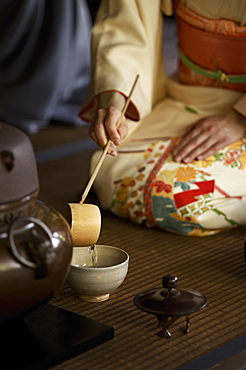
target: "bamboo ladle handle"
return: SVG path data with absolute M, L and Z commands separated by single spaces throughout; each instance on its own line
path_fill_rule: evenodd
M 97 175 L 106 155 L 109 147 L 112 142 L 110 139 L 109 139 L 102 153 L 94 170 L 83 193 L 81 199 L 80 204 L 83 204 L 94 181 Z M 130 92 L 128 97 L 125 102 L 125 103 L 121 112 L 121 114 L 117 121 L 116 126 L 118 128 L 125 113 L 127 109 L 129 104 L 136 85 L 139 77 L 139 75 L 137 75 L 133 84 Z
M 61 212 L 69 224 L 71 229 L 71 234 L 74 247 L 86 246 L 95 244 L 99 238 L 101 226 L 101 216 L 99 208 L 95 205 L 89 204 L 83 204 L 86 197 L 93 183 L 100 168 L 107 153 L 111 140 L 109 140 L 102 153 L 90 179 L 85 189 L 81 199 L 80 203 L 68 203 L 62 208 Z M 116 124 L 118 128 L 122 118 L 125 113 L 136 85 L 139 75 L 137 75 L 128 97 L 126 100 L 120 116 Z

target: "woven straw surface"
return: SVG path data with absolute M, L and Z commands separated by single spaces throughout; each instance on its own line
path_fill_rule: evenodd
M 82 302 L 65 283 L 49 303 L 104 323 L 114 327 L 115 334 L 114 339 L 56 366 L 55 369 L 90 369 L 94 370 L 109 369 L 132 369 L 136 370 L 153 369 L 178 369 L 187 364 L 239 337 L 246 332 L 245 306 L 246 302 L 245 286 L 246 280 L 246 267 L 243 254 L 243 241 L 246 234 L 246 228 L 237 229 L 205 238 L 190 238 L 166 233 L 158 229 L 149 229 L 118 218 L 107 212 L 102 212 L 102 228 L 98 244 L 106 244 L 120 247 L 128 252 L 130 256 L 129 271 L 123 285 L 110 295 L 109 300 L 99 303 Z M 156 317 L 139 310 L 133 303 L 134 296 L 140 291 L 154 287 L 161 287 L 162 276 L 169 273 L 174 274 L 179 278 L 179 288 L 191 288 L 205 294 L 208 300 L 207 307 L 191 315 L 191 328 L 187 336 L 182 332 L 185 327 L 185 317 L 180 317 L 171 328 L 172 338 L 159 338 Z M 91 152 L 89 151 L 43 164 L 38 166 L 40 181 L 40 199 L 55 207 L 59 210 L 64 203 L 77 201 L 88 178 L 88 165 Z M 31 138 L 34 148 L 40 149 L 79 139 L 78 134 L 85 135 L 85 129 L 51 128 Z

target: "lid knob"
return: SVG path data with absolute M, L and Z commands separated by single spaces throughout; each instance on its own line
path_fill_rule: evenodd
M 175 275 L 169 274 L 167 275 L 165 275 L 162 280 L 162 284 L 164 288 L 168 289 L 170 291 L 172 289 L 177 287 L 178 283 L 178 279 Z

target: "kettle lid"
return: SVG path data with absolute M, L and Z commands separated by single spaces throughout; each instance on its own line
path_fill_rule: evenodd
M 178 281 L 177 277 L 171 274 L 169 274 L 163 277 L 162 282 L 163 288 L 154 288 L 143 291 L 137 294 L 134 299 L 134 302 L 137 307 L 149 313 L 158 315 L 177 316 L 189 315 L 197 311 L 206 306 L 207 302 L 207 298 L 199 292 L 192 289 L 178 289 L 177 287 Z
M 2 122 L 0 122 L 0 204 L 7 203 L 18 200 L 38 190 L 39 184 L 36 162 L 33 148 L 29 139 L 25 133 L 15 127 Z

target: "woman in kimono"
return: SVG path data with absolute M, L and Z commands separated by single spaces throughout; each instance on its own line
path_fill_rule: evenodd
M 91 19 L 86 0 L 21 0 L 1 0 L 0 5 L 0 119 L 10 124 L 14 125 L 31 134 L 47 126 L 53 120 L 69 123 L 73 125 L 81 124 L 82 122 L 78 115 L 90 78 L 90 41 Z
M 169 0 L 117 0 L 102 0 L 92 35 L 92 78 L 87 97 L 80 114 L 85 119 L 91 122 L 90 135 L 103 149 L 109 137 L 115 143 L 111 147 L 98 174 L 94 186 L 101 208 L 110 210 L 118 216 L 128 218 L 134 222 L 152 227 L 156 226 L 170 232 L 188 235 L 204 236 L 246 224 L 246 142 L 245 137 L 246 123 L 246 0 L 216 0 L 218 1 L 188 0 L 173 1 Z M 172 15 L 174 11 L 177 17 L 179 62 L 177 73 L 168 78 L 165 73 L 163 58 L 163 14 Z M 125 116 L 117 130 L 115 124 L 137 73 L 140 77 Z M 101 152 L 96 152 L 92 158 L 91 171 L 96 164 Z

